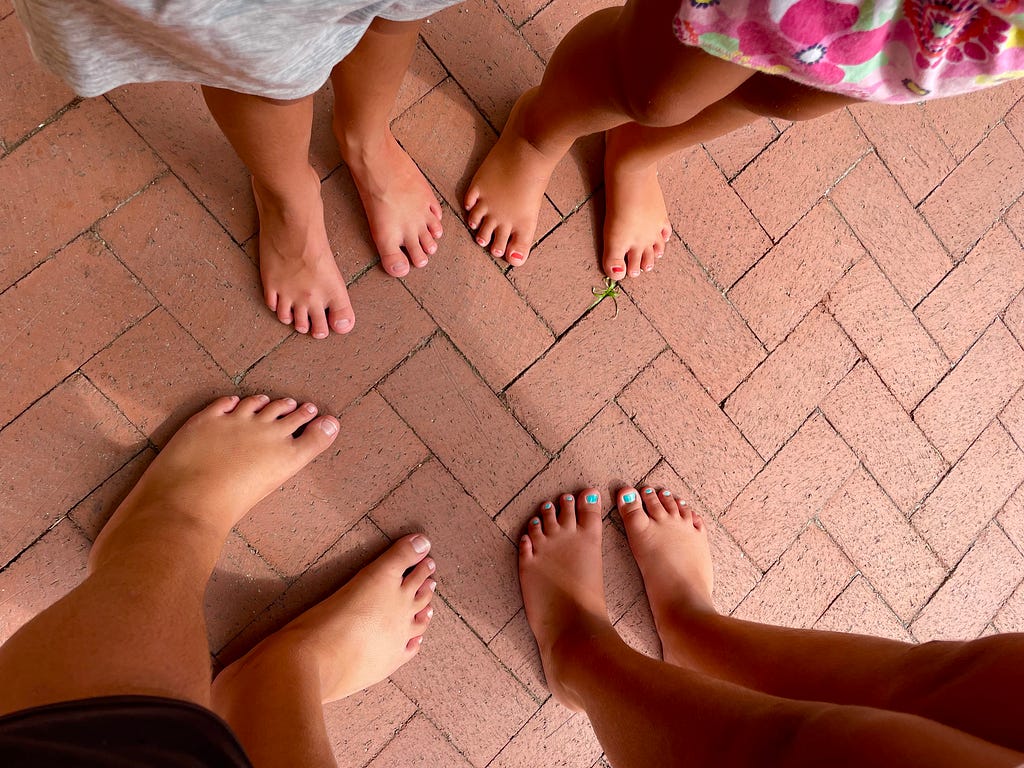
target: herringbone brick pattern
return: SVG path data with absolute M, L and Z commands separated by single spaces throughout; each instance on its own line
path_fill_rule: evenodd
M 357 196 L 330 138 L 327 99 L 320 100 L 312 153 L 323 178 L 330 229 L 359 317 L 355 333 L 319 342 L 292 333 L 261 306 L 254 256 L 255 216 L 246 174 L 188 85 L 135 86 L 82 102 L 33 64 L 9 2 L 0 2 L 0 373 L 6 386 L 0 416 L 0 640 L 81 579 L 89 542 L 127 489 L 186 416 L 218 393 L 266 391 L 314 400 L 342 420 L 336 446 L 241 522 L 209 589 L 210 643 L 222 663 L 329 590 L 399 534 L 423 528 L 435 543 L 441 598 L 421 655 L 386 682 L 328 709 L 332 739 L 342 766 L 602 766 L 601 750 L 584 720 L 549 700 L 518 595 L 513 542 L 534 505 L 560 491 L 644 481 L 667 485 L 706 511 L 712 522 L 719 608 L 749 619 L 922 641 L 1024 630 L 1024 201 L 1024 89 L 1014 84 L 923 107 L 856 106 L 812 123 L 785 125 L 765 120 L 665 163 L 662 173 L 676 238 L 655 273 L 625 283 L 623 296 L 588 309 L 598 284 L 599 141 L 585 141 L 557 173 L 542 214 L 541 241 L 526 266 L 510 271 L 481 252 L 458 223 L 462 190 L 521 89 L 536 83 L 557 40 L 587 10 L 571 0 L 472 0 L 431 19 L 400 99 L 393 130 L 449 206 L 443 249 L 427 269 L 395 281 L 378 269 Z M 639 577 L 610 504 L 605 561 L 610 611 L 624 637 L 647 653 L 659 653 Z

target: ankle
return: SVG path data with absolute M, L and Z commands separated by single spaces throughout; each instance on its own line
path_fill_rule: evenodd
M 291 210 L 308 208 L 308 200 L 315 183 L 315 195 L 320 196 L 320 181 L 319 176 L 311 165 L 307 165 L 306 169 L 284 177 L 269 179 L 252 176 L 252 185 L 260 208 L 267 206 L 286 216 Z
M 359 170 L 373 167 L 374 160 L 380 156 L 390 142 L 396 142 L 387 123 L 374 129 L 363 128 L 356 130 L 351 127 L 345 127 L 335 121 L 333 129 L 342 158 L 346 165 L 351 169 Z

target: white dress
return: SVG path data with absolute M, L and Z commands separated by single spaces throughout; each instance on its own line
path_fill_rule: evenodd
M 313 93 L 326 81 L 332 68 L 354 48 L 375 17 L 398 21 L 421 19 L 460 0 L 14 0 L 15 10 L 28 35 L 33 54 L 45 66 L 67 82 L 80 96 L 96 96 L 127 83 L 166 81 L 193 82 L 276 99 L 297 99 Z

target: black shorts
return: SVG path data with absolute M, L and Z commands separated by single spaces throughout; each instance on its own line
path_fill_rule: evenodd
M 149 696 L 114 696 L 63 702 L 16 712 L 0 717 L 0 766 L 7 768 L 230 768 L 253 768 L 251 763 L 228 725 L 212 711 L 188 702 Z

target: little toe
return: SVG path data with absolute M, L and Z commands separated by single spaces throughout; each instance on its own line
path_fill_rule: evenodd
M 637 490 L 631 487 L 619 489 L 617 506 L 627 534 L 635 534 L 645 530 L 650 523 L 650 519 L 645 512 Z
M 527 534 L 523 534 L 520 539 L 519 553 L 521 558 L 527 559 L 533 556 L 533 545 L 531 537 Z M 539 518 L 534 518 L 537 522 L 539 525 Z
M 463 201 L 464 209 L 469 212 L 472 212 L 479 200 L 480 194 L 480 189 L 472 185 L 467 191 Z
M 273 312 L 277 311 L 279 297 L 277 291 L 269 290 L 264 293 L 265 302 L 268 308 Z
M 275 420 L 294 411 L 297 406 L 297 402 L 291 398 L 283 398 L 274 400 L 267 405 L 260 411 L 259 415 L 268 420 Z

